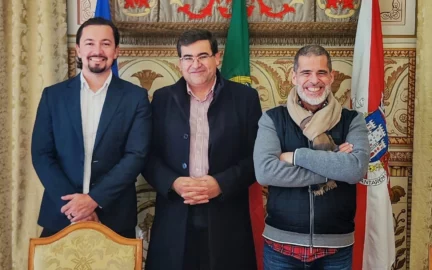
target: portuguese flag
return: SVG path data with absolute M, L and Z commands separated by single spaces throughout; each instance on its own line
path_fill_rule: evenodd
M 225 47 L 221 71 L 223 77 L 233 81 L 249 85 L 251 84 L 250 71 L 249 40 L 249 33 L 247 17 L 246 2 L 245 0 L 236 0 L 232 2 L 232 15 Z M 263 240 L 262 235 L 264 228 L 264 214 L 262 192 L 261 186 L 256 181 L 249 189 L 249 197 L 250 213 L 253 232 L 258 269 L 263 270 Z

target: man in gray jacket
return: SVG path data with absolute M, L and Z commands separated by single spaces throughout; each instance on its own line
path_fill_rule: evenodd
M 352 247 L 354 240 L 354 221 L 356 205 L 356 183 L 360 181 L 367 172 L 370 152 L 366 124 L 362 114 L 342 108 L 331 92 L 331 85 L 334 79 L 330 56 L 322 46 L 310 45 L 300 49 L 295 56 L 292 80 L 295 86 L 288 96 L 287 105 L 274 108 L 264 113 L 259 122 L 259 128 L 254 151 L 254 161 L 256 176 L 259 183 L 268 186 L 267 214 L 264 235 L 265 240 L 264 255 L 264 268 L 269 270 L 290 269 L 351 269 L 352 259 Z

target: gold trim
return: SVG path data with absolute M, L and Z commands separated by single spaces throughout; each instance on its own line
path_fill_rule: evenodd
M 407 131 L 408 135 L 411 139 L 411 146 L 413 142 L 414 132 L 414 121 L 415 99 L 415 91 L 416 69 L 416 51 L 417 50 L 413 49 L 409 51 L 408 74 L 408 91 L 407 112 L 408 120 L 407 127 Z
M 145 48 L 130 48 L 120 49 L 120 51 L 119 56 L 124 57 L 179 57 L 175 48 L 163 48 L 151 47 L 147 47 Z
M 413 142 L 413 138 L 411 137 L 389 137 L 390 144 L 399 145 L 411 145 L 412 147 Z
M 383 35 L 383 38 L 416 38 L 416 35 Z
M 410 243 L 407 245 L 406 256 L 406 262 L 407 270 L 409 270 L 410 261 L 411 241 L 411 226 L 412 206 L 412 167 L 408 167 L 408 176 L 407 197 L 407 208 L 406 237 L 406 243 Z
M 333 35 L 349 37 L 350 36 L 355 36 L 357 23 L 312 22 L 300 22 L 278 23 L 255 23 L 251 22 L 249 25 L 250 37 L 263 36 L 267 37 L 270 36 L 281 37 L 297 35 L 298 36 L 314 36 L 312 35 L 325 36 Z M 159 37 L 161 33 L 181 34 L 183 31 L 195 28 L 201 28 L 206 29 L 216 34 L 225 36 L 229 26 L 229 23 L 200 23 L 180 22 L 172 23 L 168 22 L 150 23 L 134 23 L 115 21 L 116 26 L 121 30 L 129 32 L 137 32 L 140 34 L 157 34 Z M 139 31 L 145 31 L 144 33 Z
M 75 48 L 68 48 L 68 77 L 71 78 L 75 76 L 76 74 L 77 67 L 76 66 L 76 52 Z
M 392 166 L 402 166 L 406 167 L 408 166 L 412 166 L 413 154 L 412 149 L 408 149 L 405 151 L 390 151 L 390 156 L 389 165 Z

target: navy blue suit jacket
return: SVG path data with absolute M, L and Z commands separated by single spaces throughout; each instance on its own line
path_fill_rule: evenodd
M 147 90 L 113 76 L 108 89 L 97 132 L 92 159 L 90 187 L 89 195 L 97 202 L 99 206 L 96 211 L 101 222 L 117 232 L 133 229 L 137 222 L 137 206 L 135 184 L 136 178 L 144 167 L 150 145 L 151 131 L 151 108 L 149 103 Z M 81 84 L 80 75 L 44 89 L 38 109 L 32 139 L 32 161 L 37 174 L 45 189 L 43 196 L 38 222 L 42 227 L 55 231 L 60 230 L 71 223 L 66 216 L 60 212 L 61 207 L 68 202 L 60 199 L 64 195 L 83 192 L 84 150 L 80 102 L 80 94 Z

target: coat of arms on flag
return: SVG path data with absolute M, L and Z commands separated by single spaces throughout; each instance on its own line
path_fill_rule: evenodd
M 371 150 L 371 157 L 369 161 L 374 162 L 381 159 L 388 150 L 389 141 L 384 116 L 380 108 L 379 108 L 365 118 L 368 130 L 369 130 L 368 137 Z
M 383 183 L 387 183 L 387 174 L 386 169 L 387 165 L 385 156 L 388 152 L 388 148 L 389 142 L 384 115 L 381 110 L 381 107 L 376 110 L 365 118 L 368 130 L 368 134 L 369 144 L 371 149 L 371 153 L 368 173 L 367 178 L 363 179 L 360 183 L 364 185 L 371 186 L 375 186 L 379 185 Z

